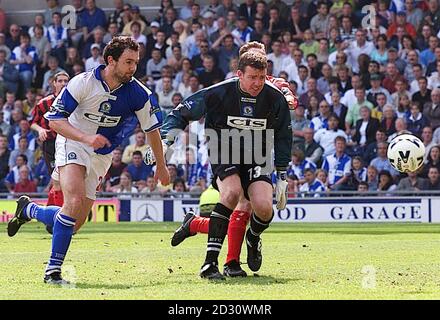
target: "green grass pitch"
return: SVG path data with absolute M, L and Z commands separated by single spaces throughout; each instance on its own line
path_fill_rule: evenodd
M 210 282 L 199 277 L 198 273 L 205 256 L 206 244 L 206 235 L 191 237 L 175 248 L 170 246 L 170 238 L 178 223 L 109 223 L 87 224 L 73 239 L 65 264 L 65 278 L 74 281 L 75 285 L 69 288 L 52 287 L 43 283 L 42 278 L 50 250 L 50 237 L 40 224 L 32 223 L 24 226 L 14 238 L 8 238 L 5 224 L 0 225 L 4 229 L 0 236 L 0 299 L 233 299 L 440 299 L 440 225 L 416 224 L 273 224 L 263 236 L 263 266 L 255 277 L 244 264 L 243 268 L 250 274 L 247 278 L 232 279 L 222 282 Z M 221 265 L 225 258 L 226 242 L 220 257 Z M 243 247 L 242 260 L 246 262 L 246 248 Z

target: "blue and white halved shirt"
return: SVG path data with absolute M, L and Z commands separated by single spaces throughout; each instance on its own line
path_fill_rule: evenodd
M 106 66 L 101 65 L 91 71 L 82 73 L 74 77 L 60 93 L 55 100 L 50 111 L 44 115 L 49 120 L 67 119 L 72 126 L 87 134 L 100 134 L 106 137 L 110 142 L 111 146 L 93 150 L 87 146 L 83 146 L 90 152 L 94 151 L 99 154 L 109 154 L 127 137 L 132 134 L 138 123 L 145 132 L 150 132 L 162 126 L 162 114 L 158 103 L 152 92 L 138 80 L 134 78 L 111 91 L 101 76 L 101 72 Z
M 333 185 L 339 180 L 345 176 L 350 175 L 351 165 L 351 158 L 347 154 L 343 154 L 340 158 L 337 158 L 336 153 L 326 157 L 322 165 L 322 169 L 328 172 L 328 177 L 329 185 Z
M 310 186 L 307 182 L 302 185 L 301 186 L 299 190 L 301 193 L 302 191 L 302 197 L 319 197 L 324 196 L 319 192 L 323 192 L 327 191 L 325 185 L 319 180 L 317 179 L 316 178 Z M 309 194 L 304 194 L 306 193 L 311 193 Z

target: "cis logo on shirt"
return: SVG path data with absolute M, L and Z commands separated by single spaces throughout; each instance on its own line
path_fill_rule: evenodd
M 113 127 L 117 126 L 120 121 L 121 117 L 122 116 L 116 116 L 100 115 L 89 113 L 84 113 L 84 118 L 89 121 L 101 127 Z

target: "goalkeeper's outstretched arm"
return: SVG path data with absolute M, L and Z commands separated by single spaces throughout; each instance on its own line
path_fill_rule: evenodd
M 190 121 L 197 121 L 201 119 L 206 113 L 205 96 L 206 88 L 195 93 L 187 98 L 173 110 L 168 115 L 164 121 L 161 130 L 161 136 L 166 145 L 171 146 L 169 145 L 173 144 L 176 137 L 182 131 L 186 128 Z

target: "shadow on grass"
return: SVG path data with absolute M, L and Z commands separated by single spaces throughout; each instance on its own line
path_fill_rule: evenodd
M 275 277 L 267 275 L 261 275 L 249 274 L 248 277 L 244 277 L 228 278 L 226 282 L 218 282 L 223 283 L 230 285 L 239 285 L 248 284 L 265 286 L 265 285 L 288 284 L 286 283 L 300 281 L 303 279 L 295 278 L 289 278 Z
M 144 287 L 144 285 L 138 285 L 118 284 L 108 284 L 98 283 L 76 283 L 74 288 L 81 289 L 98 289 L 119 290 L 126 290 L 134 288 Z

